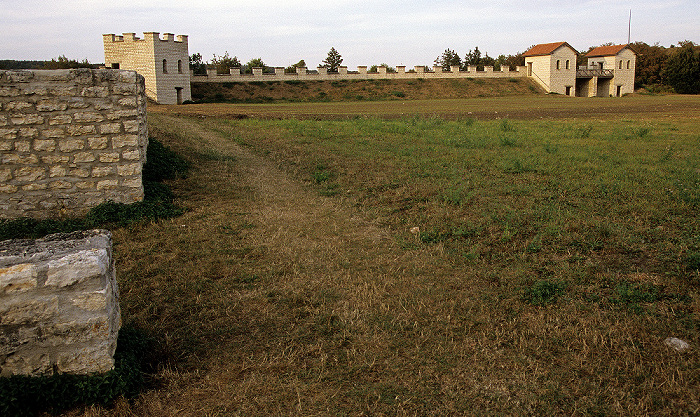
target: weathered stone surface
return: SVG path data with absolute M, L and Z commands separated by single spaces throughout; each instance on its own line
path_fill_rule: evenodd
M 113 367 L 117 336 L 121 321 L 116 280 L 111 258 L 111 237 L 107 230 L 88 231 L 52 235 L 36 240 L 17 240 L 0 242 L 0 374 L 4 376 L 49 374 L 53 372 L 83 374 L 108 371 Z
M 48 266 L 47 279 L 45 285 L 50 286 L 64 287 L 81 282 L 86 279 L 106 274 L 109 260 L 105 249 L 91 249 L 72 253 L 57 259 L 48 262 Z
M 19 264 L 4 268 L 0 268 L 0 293 L 23 292 L 36 287 L 37 283 L 37 270 L 35 265 L 31 264 Z
M 669 337 L 664 340 L 665 345 L 680 353 L 682 353 L 686 351 L 690 348 L 690 345 L 686 342 L 678 338 L 674 337 Z
M 55 216 L 59 206 L 63 215 L 83 215 L 93 206 L 109 200 L 130 203 L 143 199 L 143 187 L 132 187 L 133 178 L 140 177 L 141 168 L 131 164 L 144 164 L 147 141 L 144 78 L 132 72 L 117 70 L 80 70 L 30 71 L 0 71 L 0 162 L 2 166 L 0 177 L 0 218 L 11 218 L 25 216 L 43 218 Z M 96 180 L 89 184 L 84 179 L 91 176 Z M 89 196 L 84 190 L 94 190 Z

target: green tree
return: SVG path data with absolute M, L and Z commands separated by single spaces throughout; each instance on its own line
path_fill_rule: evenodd
M 695 94 L 700 93 L 700 53 L 696 51 L 692 42 L 686 42 L 685 44 L 680 43 L 681 47 L 676 49 L 668 59 L 662 75 L 665 82 L 673 88 L 677 93 L 684 94 Z
M 243 72 L 247 74 L 251 74 L 252 73 L 252 69 L 257 67 L 262 68 L 264 73 L 268 72 L 272 69 L 266 65 L 261 58 L 256 58 L 249 60 L 244 67 L 244 71 Z
M 636 42 L 630 45 L 636 53 L 635 76 L 635 85 L 638 87 L 649 87 L 662 84 L 662 73 L 668 58 L 667 49 L 657 43 L 653 45 L 649 45 L 643 42 Z
M 241 67 L 241 63 L 236 56 L 230 57 L 227 50 L 223 56 L 217 56 L 215 53 L 211 61 L 211 66 L 216 69 L 217 74 L 229 74 L 231 68 Z
M 441 66 L 443 70 L 449 71 L 451 68 L 451 66 L 457 66 L 461 67 L 462 63 L 461 59 L 458 54 L 454 51 L 448 48 L 435 60 L 435 65 Z
M 343 61 L 342 57 L 333 46 L 328 53 L 327 58 L 322 61 L 322 67 L 328 68 L 328 72 L 338 72 L 338 69 Z
M 285 73 L 296 73 L 296 69 L 299 68 L 303 68 L 308 67 L 303 59 L 298 62 L 290 66 L 285 68 Z
M 200 53 L 196 53 L 189 56 L 189 66 L 190 70 L 192 70 L 195 75 L 207 75 L 206 68 L 206 64 L 202 61 L 202 57 Z
M 466 70 L 470 65 L 474 65 L 478 67 L 483 66 L 481 53 L 477 45 L 474 50 L 471 50 L 467 53 L 463 62 L 463 69 Z

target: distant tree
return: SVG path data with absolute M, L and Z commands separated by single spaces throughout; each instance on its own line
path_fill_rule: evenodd
M 328 68 L 328 72 L 338 72 L 338 68 L 339 68 L 343 61 L 342 57 L 333 46 L 328 53 L 327 58 L 322 61 L 322 67 Z
M 34 61 L 12 60 L 0 60 L 0 70 L 25 69 L 40 69 L 44 67 L 46 61 Z
M 231 68 L 241 67 L 241 63 L 236 56 L 230 57 L 227 50 L 223 56 L 218 56 L 214 53 L 210 66 L 216 69 L 217 74 L 229 74 Z
M 63 54 L 57 58 L 45 62 L 42 69 L 47 69 L 51 70 L 56 69 L 86 68 L 93 68 L 94 66 L 85 59 L 79 63 L 77 60 L 73 60 L 66 58 Z
M 206 68 L 206 64 L 202 61 L 202 57 L 200 53 L 196 53 L 189 56 L 189 66 L 190 70 L 192 70 L 195 75 L 207 75 Z
M 483 65 L 482 60 L 481 53 L 477 45 L 473 51 L 471 50 L 467 53 L 463 62 L 463 69 L 467 69 L 469 65 L 474 65 L 478 67 Z
M 252 69 L 258 67 L 263 68 L 263 72 L 270 72 L 271 68 L 266 65 L 261 58 L 256 58 L 252 59 L 244 66 L 243 73 L 250 74 L 252 74 Z
M 448 48 L 440 56 L 435 59 L 435 65 L 441 66 L 443 70 L 449 71 L 451 68 L 451 66 L 457 66 L 461 67 L 462 63 L 461 59 L 458 54 L 454 51 Z
M 285 73 L 296 73 L 296 69 L 299 68 L 303 68 L 308 67 L 303 59 L 298 62 L 290 66 L 285 68 Z
M 481 58 L 481 63 L 479 63 L 483 66 L 489 66 L 496 67 L 496 59 L 493 58 L 488 55 L 488 53 L 487 52 L 483 58 Z
M 513 55 L 509 55 L 505 56 L 504 62 L 500 65 L 504 66 L 507 65 L 511 70 L 515 70 L 517 66 L 524 66 L 525 64 L 525 60 L 522 52 L 518 52 L 517 54 Z
M 656 44 L 651 46 L 643 42 L 636 42 L 630 45 L 637 54 L 635 69 L 635 85 L 638 87 L 648 87 L 663 84 L 662 75 L 668 57 L 668 53 L 665 47 Z
M 667 60 L 666 65 L 662 73 L 662 79 L 673 88 L 675 92 L 682 94 L 695 94 L 700 93 L 700 53 L 696 51 L 692 42 L 687 42 L 675 49 L 671 56 Z
M 378 68 L 381 67 L 386 67 L 387 71 L 387 73 L 395 73 L 397 72 L 395 68 L 390 66 L 385 63 L 384 63 L 377 65 L 373 65 L 368 69 L 368 73 L 378 73 Z

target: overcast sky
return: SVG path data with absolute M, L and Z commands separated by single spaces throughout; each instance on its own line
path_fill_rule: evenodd
M 141 38 L 144 31 L 189 35 L 189 53 L 202 53 L 205 61 L 227 52 L 245 62 L 253 58 L 261 58 L 268 66 L 287 66 L 304 59 L 309 67 L 317 67 L 333 46 L 339 51 L 348 67 L 386 63 L 392 66 L 430 65 L 448 47 L 463 57 L 474 46 L 493 57 L 525 51 L 531 44 L 566 41 L 579 51 L 607 42 L 626 43 L 630 8 L 632 12 L 631 40 L 669 46 L 685 39 L 700 43 L 700 0 L 590 0 L 531 0 L 527 1 L 469 0 L 396 1 L 392 0 L 245 0 L 110 0 L 0 0 L 0 59 L 42 60 L 64 55 L 69 58 L 99 63 L 104 62 L 102 34 L 134 32 Z

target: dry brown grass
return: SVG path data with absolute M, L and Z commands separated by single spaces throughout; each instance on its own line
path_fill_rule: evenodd
M 152 113 L 149 121 L 151 133 L 195 162 L 191 176 L 174 184 L 179 200 L 189 210 L 180 218 L 113 231 L 124 320 L 159 338 L 163 362 L 152 387 L 131 403 L 122 401 L 112 409 L 93 408 L 72 414 L 89 416 L 324 415 L 681 415 L 700 411 L 700 358 L 697 320 L 700 308 L 697 288 L 656 272 L 673 262 L 654 253 L 664 245 L 651 246 L 634 261 L 606 246 L 579 259 L 574 246 L 532 253 L 524 249 L 531 237 L 505 238 L 504 230 L 491 224 L 483 231 L 481 257 L 468 258 L 447 241 L 424 245 L 408 228 L 465 215 L 465 221 L 484 221 L 467 209 L 431 202 L 433 188 L 406 181 L 380 190 L 379 185 L 392 182 L 403 167 L 376 150 L 343 160 L 341 147 L 327 149 L 284 134 L 295 125 L 258 124 L 184 118 Z M 587 297 L 612 295 L 614 282 L 663 284 L 688 294 L 686 301 L 670 299 L 643 306 L 644 314 Z M 559 302 L 538 306 L 524 302 L 522 289 L 531 284 L 533 273 L 543 277 L 568 277 L 570 287 Z M 340 177 L 336 196 L 322 198 L 308 171 L 318 161 L 326 162 Z M 563 239 L 584 241 L 592 224 L 606 225 L 604 218 L 579 218 L 567 225 Z M 681 334 L 696 347 L 682 355 L 663 345 L 664 337 Z M 484 194 L 478 204 L 513 204 L 512 210 L 527 209 L 522 199 Z M 525 172 L 511 190 L 526 189 L 541 179 Z M 672 222 L 690 219 L 681 216 L 664 224 L 670 237 L 684 230 Z M 647 218 L 630 221 L 646 228 Z M 254 153 L 239 145 L 243 142 L 258 150 Z M 333 127 L 302 125 L 321 130 Z M 692 117 L 679 122 L 697 124 Z

